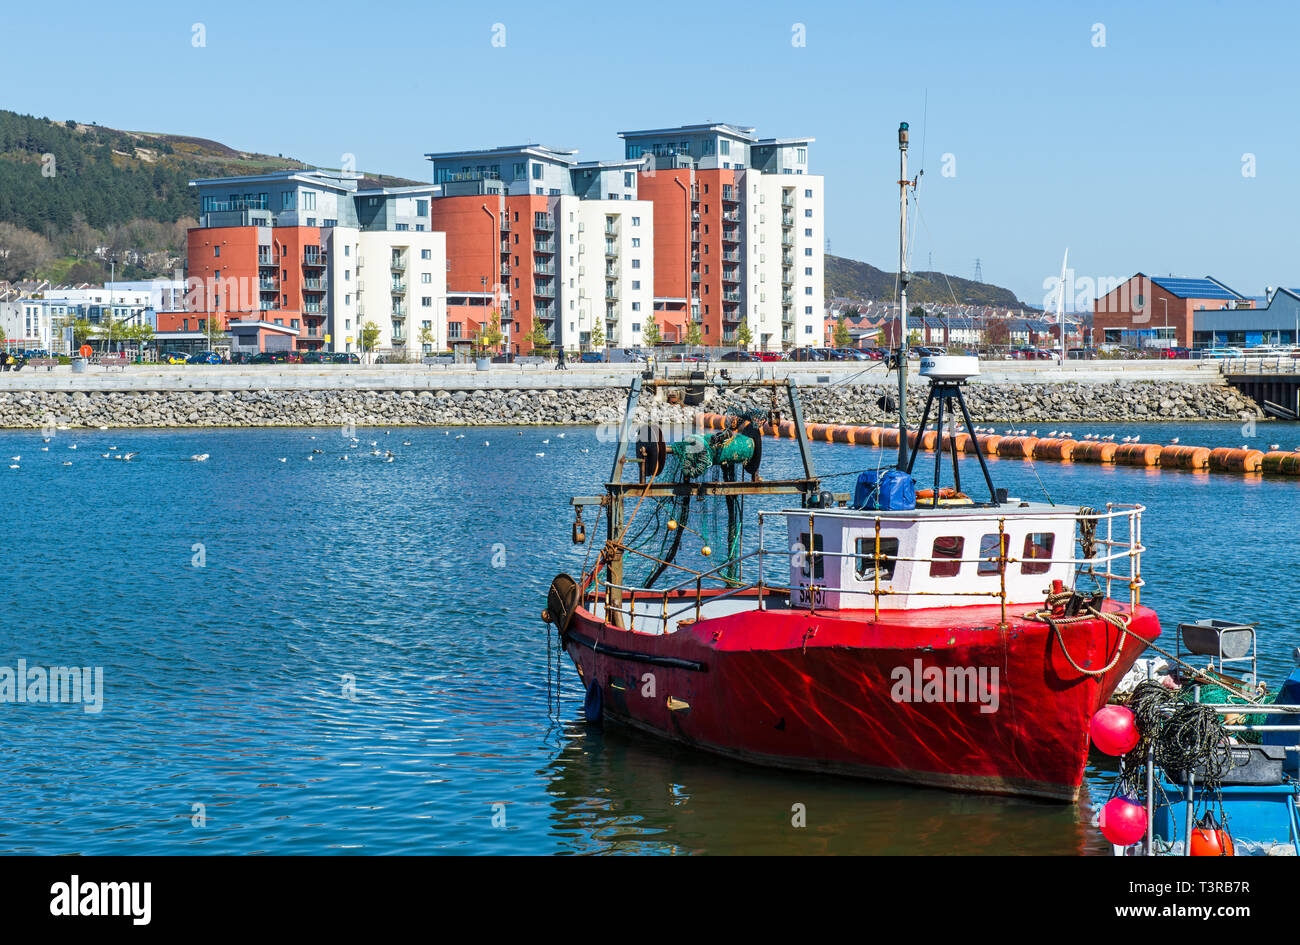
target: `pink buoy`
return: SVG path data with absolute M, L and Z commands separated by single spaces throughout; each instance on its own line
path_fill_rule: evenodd
M 1091 739 L 1098 749 L 1109 755 L 1122 756 L 1137 746 L 1140 739 L 1133 713 L 1126 706 L 1108 705 L 1099 710 L 1092 718 L 1090 725 Z
M 1102 809 L 1099 819 L 1099 826 L 1106 839 L 1115 845 L 1126 846 L 1139 842 L 1146 833 L 1147 821 L 1145 809 L 1132 798 L 1124 797 L 1115 797 L 1106 803 Z

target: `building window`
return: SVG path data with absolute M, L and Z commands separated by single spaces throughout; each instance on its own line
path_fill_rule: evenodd
M 635 258 L 631 260 L 631 269 L 640 269 L 640 260 Z
M 805 228 L 804 233 L 805 237 L 809 237 L 813 236 L 811 228 Z
M 431 273 L 421 273 L 421 284 L 431 284 Z
M 641 289 L 641 284 L 639 280 L 632 280 L 632 290 L 636 291 Z
M 806 325 L 804 330 L 806 334 L 813 334 L 813 327 L 810 325 Z
M 805 189 L 804 193 L 806 198 L 812 199 L 813 194 L 811 189 Z
M 640 311 L 640 302 L 631 302 L 631 311 Z
M 730 141 L 726 139 L 720 139 L 719 144 L 719 154 L 723 156 L 730 156 Z
M 811 247 L 806 247 L 804 251 L 805 256 L 812 256 L 813 252 Z
M 631 219 L 631 225 L 635 227 L 640 225 L 640 217 L 634 215 Z
M 813 312 L 812 306 L 805 306 L 805 314 L 810 316 Z
M 634 237 L 631 240 L 631 244 L 632 248 L 640 248 L 640 238 Z
M 964 546 L 964 536 L 943 536 L 935 539 L 932 550 L 930 569 L 929 573 L 931 577 L 953 577 L 959 573 L 961 566 L 961 559 Z
M 214 246 L 214 257 L 220 258 L 220 246 Z
M 797 162 L 804 165 L 807 161 L 807 148 L 797 148 Z
M 305 189 L 302 193 L 302 210 L 316 210 L 316 192 Z
M 431 260 L 431 249 L 421 249 L 421 260 Z
M 421 301 L 422 307 L 432 307 L 432 297 L 422 297 Z
M 291 210 L 295 209 L 295 192 L 291 191 L 282 192 L 281 210 Z
M 409 224 L 405 223 L 397 223 L 394 228 L 398 231 L 409 231 Z
M 523 162 L 518 162 L 513 165 L 513 180 L 523 180 L 526 176 L 526 164 Z
M 805 276 L 812 276 L 813 272 L 812 267 L 805 267 Z
M 429 216 L 429 201 L 420 199 L 416 201 L 416 215 L 422 217 Z
M 805 208 L 805 218 L 812 218 L 813 213 L 811 208 Z
M 344 256 L 349 258 L 350 254 L 350 245 L 345 243 L 344 248 Z
M 537 180 L 541 180 L 543 176 L 543 169 L 541 163 L 532 163 L 532 179 Z

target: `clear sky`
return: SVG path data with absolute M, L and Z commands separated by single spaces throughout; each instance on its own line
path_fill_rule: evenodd
M 413 3 L 75 2 L 0 5 L 0 105 L 22 113 L 211 138 L 232 146 L 338 167 L 344 153 L 356 154 L 357 168 L 428 180 L 424 152 L 530 142 L 580 149 L 583 160 L 622 157 L 620 130 L 710 121 L 751 125 L 763 136 L 812 135 L 811 170 L 826 176 L 826 228 L 832 252 L 894 269 L 897 243 L 897 123 L 912 124 L 912 168 L 925 167 L 912 265 L 971 277 L 978 257 L 985 279 L 1041 305 L 1067 246 L 1079 296 L 1092 280 L 1147 274 L 1213 275 L 1250 296 L 1270 285 L 1300 285 L 1294 233 L 1300 182 L 1296 42 L 1300 5 L 1243 2 L 1117 3 L 1106 2 L 710 3 Z M 807 44 L 794 45 L 800 23 Z

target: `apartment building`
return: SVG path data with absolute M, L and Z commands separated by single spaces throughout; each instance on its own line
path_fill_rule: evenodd
M 430 227 L 431 186 L 382 187 L 356 174 L 312 170 L 192 181 L 200 196 L 199 226 L 188 231 L 186 313 L 167 320 L 167 330 L 180 330 L 182 322 L 204 332 L 210 319 L 230 334 L 232 352 L 277 349 L 361 351 L 363 327 L 372 324 L 379 330 L 375 348 L 413 355 L 446 347 L 446 239 Z
M 431 211 L 432 228 L 447 234 L 448 337 L 455 345 L 498 318 L 504 352 L 529 354 L 535 339 L 574 348 L 603 336 L 609 345 L 641 345 L 644 317 L 653 309 L 653 206 L 637 197 L 637 162 L 579 162 L 574 151 L 528 144 L 481 150 L 429 153 L 436 192 Z
M 823 300 L 824 178 L 809 173 L 808 151 L 813 138 L 757 138 L 753 128 L 721 123 L 621 132 L 626 160 L 639 164 L 638 195 L 656 208 L 654 311 L 666 321 L 684 321 L 697 327 L 702 343 L 714 345 L 738 344 L 745 324 L 753 347 L 769 350 L 820 343 Z
M 0 328 L 9 342 L 8 347 L 45 350 L 65 354 L 69 353 L 70 326 L 77 321 L 86 321 L 98 332 L 116 326 L 148 325 L 156 330 L 158 312 L 181 304 L 185 292 L 182 280 L 160 280 L 117 282 L 84 288 L 49 288 L 38 297 L 26 297 L 0 303 Z

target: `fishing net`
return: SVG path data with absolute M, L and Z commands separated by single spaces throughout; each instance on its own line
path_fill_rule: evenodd
M 686 574 L 673 566 L 686 543 L 696 551 L 709 550 L 703 570 L 708 570 L 725 561 L 726 565 L 718 574 L 726 583 L 739 584 L 741 577 L 740 556 L 743 543 L 744 496 L 682 495 L 651 499 L 632 522 L 624 539 L 625 573 L 645 575 L 639 586 L 652 587 L 670 568 L 678 576 L 668 584 L 678 583 Z M 731 429 L 712 434 L 693 434 L 669 446 L 666 470 L 655 480 L 660 484 L 673 484 L 738 481 L 759 450 L 758 429 L 748 429 L 750 436 L 739 431 L 768 418 L 770 410 L 748 404 L 730 408 Z

